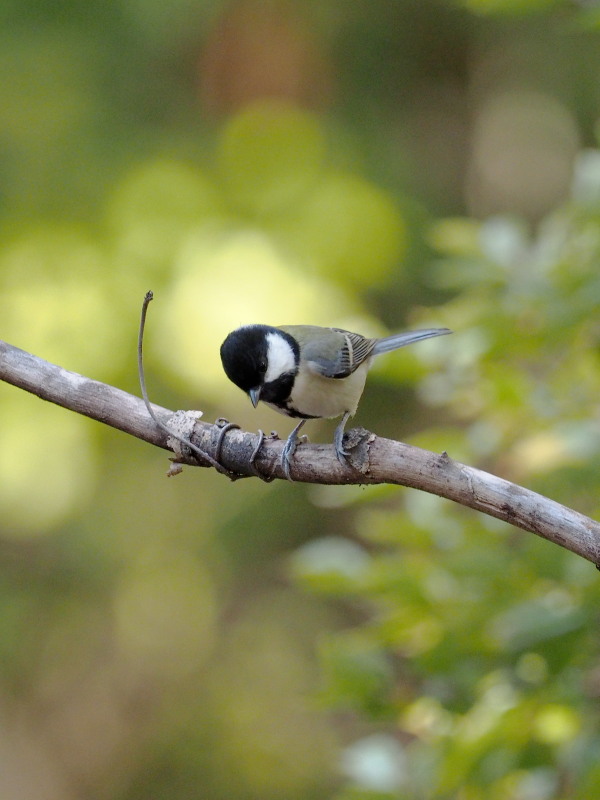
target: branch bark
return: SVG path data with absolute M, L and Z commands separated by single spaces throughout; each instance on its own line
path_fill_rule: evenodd
M 334 485 L 390 483 L 415 488 L 449 499 L 538 535 L 585 558 L 598 566 L 600 562 L 600 523 L 548 498 L 498 477 L 455 461 L 447 453 L 437 454 L 399 442 L 379 437 L 361 428 L 348 431 L 346 443 L 352 448 L 352 472 L 340 464 L 331 445 L 303 444 L 297 450 L 292 466 L 294 481 Z M 0 379 L 48 401 L 106 424 L 161 448 L 176 452 L 176 462 L 199 466 L 209 466 L 173 440 L 152 421 L 142 400 L 119 389 L 66 370 L 0 340 Z M 265 439 L 252 466 L 251 458 L 259 442 L 259 435 L 233 429 L 223 432 L 222 426 L 191 419 L 189 439 L 203 451 L 216 456 L 233 477 L 251 477 L 258 471 L 269 478 L 286 478 L 279 463 L 284 442 L 270 438 Z M 159 406 L 153 406 L 155 413 L 164 424 L 174 429 L 182 416 Z

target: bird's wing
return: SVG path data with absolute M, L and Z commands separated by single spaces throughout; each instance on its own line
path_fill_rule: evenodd
M 303 351 L 303 358 L 311 370 L 325 377 L 340 379 L 348 377 L 364 362 L 373 351 L 375 344 L 375 340 L 366 338 L 358 334 L 339 329 L 333 328 L 331 330 L 335 336 L 330 337 L 331 346 L 328 353 L 324 353 L 319 343 L 309 342 Z

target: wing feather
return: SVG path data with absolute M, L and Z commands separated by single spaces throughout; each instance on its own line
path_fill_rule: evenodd
M 331 342 L 332 346 L 328 355 L 324 355 L 320 347 L 309 344 L 304 350 L 303 356 L 309 367 L 318 374 L 328 378 L 343 379 L 350 375 L 370 356 L 375 346 L 375 340 L 366 338 L 358 334 L 341 329 L 333 328 L 329 330 L 335 335 L 335 341 Z

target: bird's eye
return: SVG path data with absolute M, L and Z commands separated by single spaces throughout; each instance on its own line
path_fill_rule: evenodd
M 258 368 L 259 372 L 264 373 L 267 371 L 267 365 L 265 361 L 260 361 L 258 365 Z

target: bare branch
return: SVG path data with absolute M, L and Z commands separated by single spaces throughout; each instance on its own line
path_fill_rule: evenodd
M 378 437 L 362 428 L 348 432 L 347 446 L 351 447 L 353 472 L 339 464 L 332 445 L 304 444 L 298 448 L 292 464 L 292 474 L 295 481 L 324 484 L 370 484 L 389 483 L 415 488 L 446 498 L 504 521 L 549 540 L 596 564 L 600 564 L 600 523 L 534 492 L 490 474 L 456 462 L 445 453 L 440 455 L 398 442 Z M 159 428 L 150 417 L 142 399 L 111 386 L 63 369 L 0 340 L 0 379 L 56 404 L 104 423 L 164 449 L 171 450 L 168 434 Z M 220 461 L 233 477 L 254 476 L 257 470 L 266 477 L 285 478 L 280 462 L 283 442 L 269 438 L 264 441 L 253 466 L 251 460 L 260 436 L 238 430 L 227 430 L 224 437 L 222 426 L 196 421 L 190 437 L 194 445 L 214 458 L 220 452 Z M 154 413 L 168 427 L 174 424 L 174 412 L 153 405 Z M 178 455 L 177 461 L 198 466 L 207 466 L 190 452 Z

